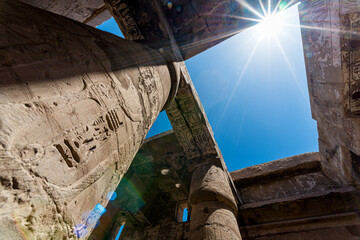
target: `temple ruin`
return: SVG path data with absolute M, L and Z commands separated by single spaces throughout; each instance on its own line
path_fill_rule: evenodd
M 353 240 L 360 239 L 360 195 L 359 188 L 360 164 L 360 0 L 305 0 L 299 6 L 300 23 L 306 27 L 301 29 L 312 115 L 317 122 L 319 138 L 319 152 L 302 154 L 230 172 L 228 171 L 184 61 L 208 49 L 253 24 L 243 19 L 228 16 L 254 17 L 248 6 L 260 10 L 259 1 L 229 0 L 173 0 L 169 9 L 165 0 L 21 0 L 1 0 L 0 5 L 0 240 L 45 239 L 115 239 L 121 227 L 121 239 L 181 239 L 306 240 Z M 144 140 L 146 135 L 159 113 L 164 109 L 174 129 Z M 126 39 L 121 38 L 94 28 L 111 17 L 115 19 Z M 108 193 L 113 191 L 122 197 L 109 202 Z M 188 219 L 183 220 L 183 209 L 188 209 Z

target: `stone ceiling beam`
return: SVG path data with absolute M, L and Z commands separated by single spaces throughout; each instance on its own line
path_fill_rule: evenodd
M 86 24 L 95 27 L 105 21 L 111 18 L 111 16 L 107 10 L 105 4 L 103 0 L 78 0 L 74 1 L 54 0 L 20 0 L 23 2 L 38 8 L 72 19 Z
M 177 0 L 172 1 L 154 0 L 145 1 L 135 0 L 105 0 L 124 35 L 128 39 L 145 42 L 155 49 L 162 49 L 166 54 L 174 45 L 166 40 L 171 36 L 171 41 L 175 41 L 182 58 L 186 60 L 195 55 L 221 42 L 245 29 L 256 24 L 256 21 L 243 20 L 247 18 L 254 18 L 259 19 L 259 17 L 247 9 L 241 1 L 233 0 L 227 0 L 219 1 L 215 0 L 207 1 Z M 251 2 L 251 7 L 262 13 L 261 7 L 258 2 Z

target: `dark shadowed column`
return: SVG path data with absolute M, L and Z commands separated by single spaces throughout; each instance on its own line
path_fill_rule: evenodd
M 98 203 L 105 207 L 108 201 L 107 194 L 115 189 L 139 148 L 151 126 L 168 99 L 171 88 L 178 80 L 174 66 L 165 62 L 159 53 L 149 48 L 84 25 L 66 18 L 10 0 L 0 2 L 0 233 L 0 239 L 64 239 L 73 237 L 73 224 L 78 224 L 85 237 L 95 225 L 102 208 L 96 207 Z
M 218 239 L 237 240 L 241 239 L 238 224 L 236 219 L 237 207 L 226 173 L 219 167 L 215 165 L 209 164 L 199 166 L 193 171 L 190 189 L 190 202 L 192 207 L 190 227 L 190 239 L 194 240 L 201 239 L 211 240 Z

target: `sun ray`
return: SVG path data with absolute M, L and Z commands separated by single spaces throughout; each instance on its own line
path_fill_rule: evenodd
M 237 133 L 236 143 L 238 144 L 240 141 L 242 136 L 242 132 L 244 127 L 245 117 L 247 113 L 247 111 L 246 107 L 244 108 L 243 109 L 239 123 L 237 126 L 238 126 Z
M 264 19 L 264 16 L 262 15 L 252 7 L 244 0 L 236 0 L 237 2 L 245 8 L 249 10 L 251 12 L 257 16 L 261 19 Z
M 258 19 L 254 18 L 244 17 L 232 15 L 226 15 L 226 17 L 238 19 L 245 20 L 249 21 L 258 22 L 258 23 L 262 21 L 262 19 Z
M 241 32 L 251 28 L 252 27 L 248 27 L 248 28 L 243 29 L 230 32 L 226 33 L 227 34 L 222 34 L 207 38 L 206 38 L 202 40 L 191 43 L 186 42 L 180 43 L 178 44 L 182 51 L 183 50 L 187 50 L 197 46 L 197 45 L 201 45 L 207 43 L 217 41 L 219 40 L 228 38 Z
M 281 2 L 281 0 L 279 0 L 277 4 L 272 13 L 273 14 L 275 14 Z
M 252 26 L 246 28 L 221 34 L 215 36 L 204 38 L 206 39 L 199 40 L 195 42 L 191 42 L 187 41 L 183 42 L 179 42 L 178 45 L 181 50 L 182 51 L 189 50 L 189 49 L 198 47 L 200 44 L 200 46 L 207 43 L 219 41 L 219 40 L 224 39 L 224 40 L 241 32 L 251 28 Z M 171 47 L 172 46 L 168 47 L 161 48 L 161 53 L 164 55 L 162 56 L 167 56 L 171 54 Z M 160 61 L 163 58 L 159 58 Z
M 291 4 L 294 3 L 295 0 L 291 0 L 284 8 L 284 9 L 281 10 L 285 10 L 289 7 L 290 7 Z
M 242 71 L 240 74 L 239 78 L 234 87 L 227 101 L 225 106 L 217 123 L 214 129 L 214 133 L 215 132 L 224 117 L 225 114 L 232 100 L 232 99 L 236 92 L 246 71 L 255 53 L 260 42 L 258 40 L 249 56 L 247 61 L 243 67 Z
M 325 31 L 341 33 L 355 34 L 359 34 L 359 32 L 353 31 L 349 31 L 341 29 L 328 28 L 324 27 L 319 27 L 303 25 L 293 24 L 284 23 L 284 26 L 299 27 L 305 29 L 317 30 L 321 31 Z
M 296 73 L 295 75 L 295 72 L 288 58 L 281 45 L 279 40 L 278 39 L 276 35 L 274 38 L 285 61 L 289 68 L 290 72 L 293 77 L 298 88 L 300 92 L 304 98 L 305 101 L 308 101 L 308 97 L 307 99 L 306 95 L 301 87 L 300 83 L 298 78 Z
M 268 0 L 268 15 L 271 15 L 271 0 Z
M 267 13 L 264 6 L 262 2 L 262 0 L 258 0 L 262 10 L 265 17 L 267 16 Z

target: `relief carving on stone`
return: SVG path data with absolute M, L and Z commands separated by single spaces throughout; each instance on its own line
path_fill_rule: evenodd
M 185 151 L 189 158 L 194 158 L 209 154 L 217 154 L 214 151 L 214 145 L 210 144 L 213 142 L 209 131 L 208 130 L 196 100 L 191 92 L 190 86 L 182 81 L 179 88 L 178 93 L 175 99 L 166 110 L 169 118 L 175 131 L 175 133 L 180 143 L 184 148 Z
M 358 116 L 360 113 L 360 32 L 360 12 L 354 12 L 342 15 L 341 19 L 342 27 L 342 66 L 342 70 L 344 78 L 345 86 L 346 105 L 346 109 L 350 115 L 354 116 Z
M 126 171 L 144 139 L 147 132 L 168 99 L 171 84 L 170 73 L 167 64 L 157 52 L 146 47 L 97 30 L 73 21 L 17 2 L 5 1 L 0 4 L 0 58 L 0 180 L 0 199 L 5 199 L 4 204 L 0 204 L 0 223 L 9 234 L 10 239 L 16 239 L 7 226 L 11 221 L 15 211 L 20 228 L 32 237 L 46 238 L 47 234 L 71 235 L 71 225 L 80 220 L 82 214 L 90 210 L 98 203 L 106 207 L 107 201 L 106 196 L 109 191 L 113 191 Z M 28 213 L 36 220 L 26 224 L 23 220 L 29 217 L 20 210 L 24 208 L 29 209 Z M 8 187 L 13 185 L 17 186 L 15 190 Z M 40 226 L 51 226 L 43 230 Z M 15 183 L 5 184 L 13 179 Z M 46 219 L 48 224 L 40 223 Z M 20 195 L 22 200 L 16 200 Z

